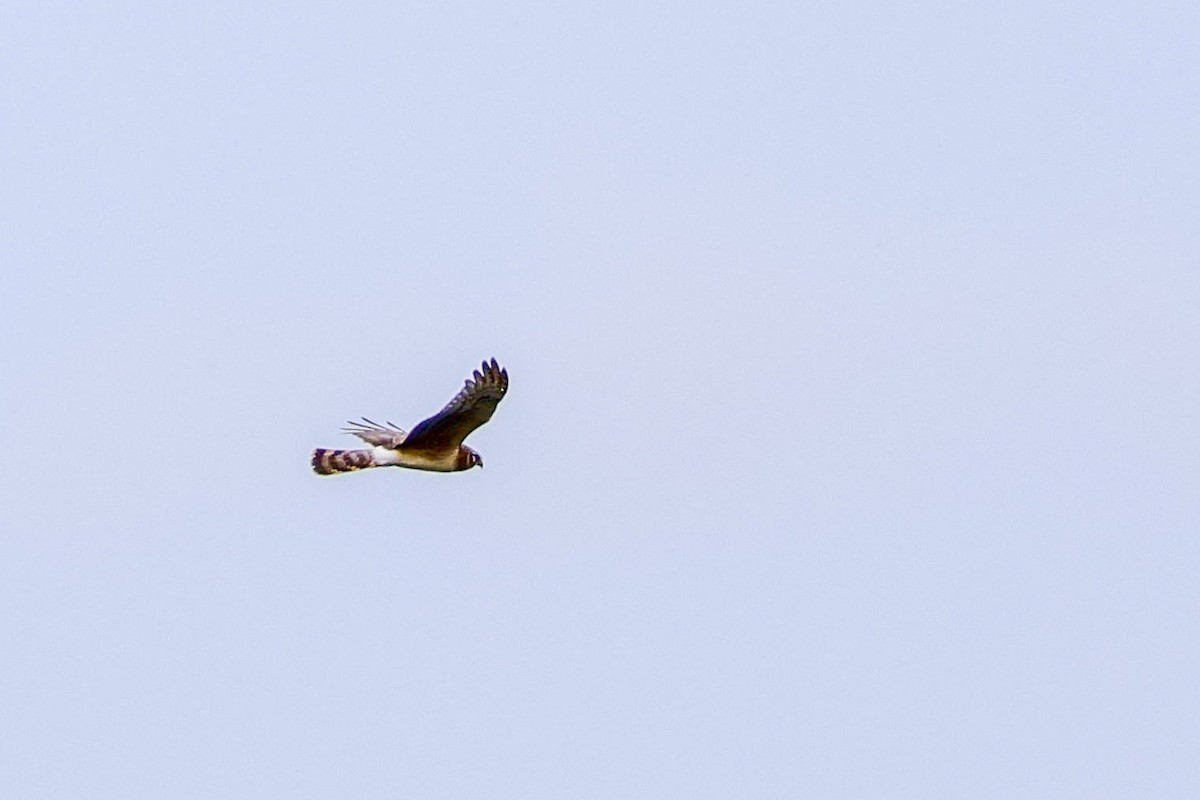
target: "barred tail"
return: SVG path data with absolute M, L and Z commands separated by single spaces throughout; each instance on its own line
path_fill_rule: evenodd
M 343 472 L 350 472 L 365 468 L 376 466 L 371 450 L 338 450 L 316 449 L 313 454 L 312 467 L 317 474 L 328 475 Z

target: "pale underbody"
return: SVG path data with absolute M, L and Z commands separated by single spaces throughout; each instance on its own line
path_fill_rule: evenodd
M 378 466 L 395 466 L 429 471 L 450 472 L 457 470 L 458 451 L 454 450 L 437 456 L 419 452 L 407 452 L 381 446 L 374 446 L 371 451 L 374 463 Z

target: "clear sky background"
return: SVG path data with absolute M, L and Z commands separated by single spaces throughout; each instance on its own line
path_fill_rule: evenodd
M 1200 377 L 1200 15 L 1194 2 L 948 4 L 936 3 L 17 3 L 0 6 L 0 499 L 0 796 L 8 798 L 1183 798 L 1200 796 Z M 481 359 L 495 355 L 511 372 L 511 390 L 492 422 L 470 438 L 488 466 L 453 476 L 390 469 L 319 479 L 308 468 L 311 448 L 354 443 L 336 429 L 359 414 L 409 425 L 441 408 Z

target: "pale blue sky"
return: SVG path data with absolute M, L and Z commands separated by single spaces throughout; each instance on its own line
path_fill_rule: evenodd
M 1200 794 L 1200 500 L 1200 202 L 1200 15 L 1194 3 L 827 4 L 551 3 L 12 3 L 0 7 L 0 320 L 0 499 L 0 796 L 16 798 L 1187 798 Z M 506 364 L 513 386 L 493 421 L 470 438 L 488 468 L 450 476 L 390 470 L 319 479 L 308 468 L 311 448 L 352 442 L 336 429 L 359 414 L 410 425 L 443 405 L 482 357 Z

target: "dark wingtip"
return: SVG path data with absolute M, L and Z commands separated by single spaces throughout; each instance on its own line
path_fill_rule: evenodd
M 501 367 L 494 356 L 489 360 L 485 360 L 482 364 L 483 374 L 488 377 L 496 377 L 501 379 L 506 382 L 508 377 L 506 369 Z M 476 373 L 477 377 L 480 374 Z

